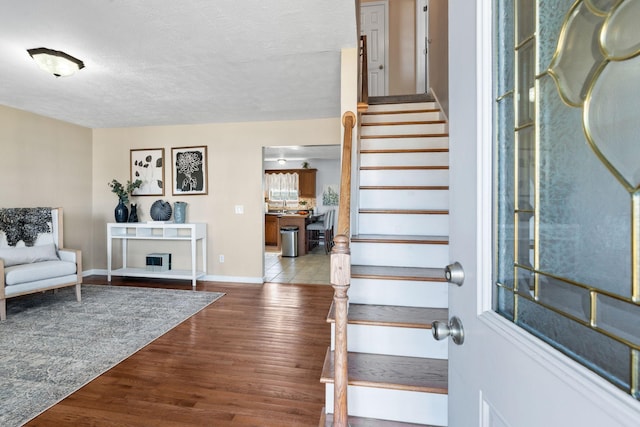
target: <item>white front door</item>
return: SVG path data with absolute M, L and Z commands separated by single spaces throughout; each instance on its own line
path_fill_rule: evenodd
M 498 427 L 605 426 L 637 426 L 640 422 L 640 403 L 627 393 L 561 353 L 493 311 L 492 271 L 495 261 L 493 218 L 496 197 L 492 174 L 494 118 L 492 112 L 496 97 L 492 85 L 492 43 L 494 14 L 491 0 L 449 2 L 450 160 L 450 260 L 461 262 L 466 275 L 463 286 L 449 285 L 449 316 L 459 316 L 464 328 L 464 341 L 462 346 L 449 342 L 449 427 L 487 426 Z M 537 91 L 548 89 L 552 95 L 554 88 L 542 87 L 542 81 L 536 81 Z M 571 208 L 569 200 L 561 199 L 567 209 Z M 631 360 L 639 364 L 636 349 Z M 537 34 L 545 33 L 542 28 L 537 28 Z M 565 2 L 568 10 L 572 2 Z M 637 366 L 631 371 L 637 373 Z
M 361 28 L 361 35 L 367 35 L 367 41 L 368 70 L 369 96 L 382 96 L 386 95 L 387 66 L 386 63 L 386 24 L 387 20 L 386 15 L 386 2 L 372 2 L 370 3 L 362 3 L 360 10 L 361 16 L 360 24 Z

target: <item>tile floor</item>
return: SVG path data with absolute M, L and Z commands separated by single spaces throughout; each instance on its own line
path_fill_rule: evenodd
M 314 284 L 323 284 L 330 285 L 330 256 L 324 253 L 324 246 L 319 246 L 309 253 L 303 256 L 293 257 L 282 257 L 279 252 L 274 252 L 267 247 L 265 250 L 265 281 L 277 283 Z

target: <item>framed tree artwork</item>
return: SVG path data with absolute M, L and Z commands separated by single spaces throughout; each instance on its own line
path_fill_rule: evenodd
M 130 149 L 130 173 L 132 182 L 138 179 L 142 181 L 142 185 L 134 190 L 132 195 L 139 196 L 160 196 L 164 195 L 164 148 L 157 148 L 153 149 Z
M 322 200 L 322 204 L 325 206 L 339 206 L 339 184 L 332 184 L 330 185 L 325 185 L 323 189 Z
M 172 195 L 204 195 L 208 194 L 207 157 L 207 146 L 196 146 L 194 147 L 182 147 L 172 148 Z

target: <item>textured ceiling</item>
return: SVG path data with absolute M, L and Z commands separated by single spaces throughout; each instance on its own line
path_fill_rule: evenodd
M 340 49 L 356 46 L 355 0 L 280 0 L 276 1 L 236 0 L 40 0 L 18 1 L 0 0 L 0 104 L 92 128 L 250 121 L 289 120 L 336 117 L 340 116 Z M 38 47 L 61 50 L 84 61 L 86 67 L 72 77 L 58 78 L 39 70 L 25 50 Z

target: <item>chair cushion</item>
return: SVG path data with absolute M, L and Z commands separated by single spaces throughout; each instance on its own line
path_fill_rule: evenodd
M 76 264 L 72 262 L 56 260 L 58 261 L 47 261 L 28 264 L 20 264 L 5 268 L 5 285 L 8 286 L 40 280 L 64 276 L 76 273 Z
M 6 267 L 22 264 L 26 264 L 45 261 L 54 261 L 59 260 L 55 246 L 53 243 L 46 244 L 27 247 L 6 247 L 0 248 L 0 256 L 4 261 L 5 268 Z
M 325 230 L 325 224 L 322 222 L 314 222 L 316 223 L 312 223 L 306 226 L 306 230 L 312 230 L 321 231 Z

